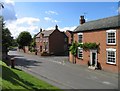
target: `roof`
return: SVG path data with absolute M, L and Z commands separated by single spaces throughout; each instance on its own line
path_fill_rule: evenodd
M 50 36 L 50 34 L 52 34 L 54 30 L 43 30 L 43 31 L 38 33 L 36 36 L 36 37 L 40 37 L 41 32 L 43 35 L 44 33 L 45 38 L 46 36 Z
M 74 31 L 75 32 L 82 32 L 87 31 L 98 30 L 105 29 L 116 28 L 120 27 L 120 15 L 116 15 L 118 16 L 114 16 L 110 17 L 97 20 L 87 22 L 83 24 L 78 26 Z
M 65 32 L 69 32 L 71 34 L 74 32 L 69 30 L 68 30 Z

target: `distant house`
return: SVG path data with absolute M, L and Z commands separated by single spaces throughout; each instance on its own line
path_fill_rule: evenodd
M 65 55 L 66 53 L 67 48 L 67 44 L 66 39 L 67 41 L 67 36 L 62 32 L 60 32 L 57 25 L 56 24 L 55 29 L 51 30 L 44 30 L 40 29 L 40 31 L 36 36 L 36 47 L 39 54 L 40 52 L 40 54 L 44 52 L 48 53 L 50 55 Z
M 100 43 L 99 47 L 99 51 L 96 49 L 91 49 L 88 51 L 84 51 L 82 48 L 78 47 L 77 51 L 76 62 L 78 64 L 87 65 L 88 63 L 96 68 L 98 66 L 98 62 L 99 64 L 103 70 L 107 70 L 115 72 L 118 72 L 118 64 L 120 61 L 120 15 L 116 15 L 118 16 L 114 16 L 97 20 L 86 22 L 85 21 L 84 16 L 81 16 L 80 20 L 80 24 L 74 31 L 73 40 L 77 42 L 78 43 Z M 69 56 L 70 61 L 73 62 L 73 56 L 71 53 Z
M 72 44 L 73 40 L 73 31 L 67 30 L 65 33 L 68 38 L 68 45 L 70 46 Z

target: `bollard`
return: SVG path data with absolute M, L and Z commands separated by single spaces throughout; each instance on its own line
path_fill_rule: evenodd
M 15 68 L 14 65 L 15 65 L 14 60 L 14 58 L 11 58 L 11 68 Z

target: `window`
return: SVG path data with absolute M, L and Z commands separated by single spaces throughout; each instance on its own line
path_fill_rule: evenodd
M 116 43 L 116 30 L 108 30 L 106 31 L 107 33 L 107 44 L 111 44 L 110 45 L 112 44 L 115 45 Z
M 107 51 L 107 63 L 112 64 L 116 64 L 116 49 L 110 48 L 106 49 Z
M 83 39 L 83 33 L 78 33 L 78 42 L 82 43 Z
M 36 42 L 39 42 L 40 38 L 36 38 Z
M 79 47 L 78 48 L 78 58 L 83 59 L 83 49 Z

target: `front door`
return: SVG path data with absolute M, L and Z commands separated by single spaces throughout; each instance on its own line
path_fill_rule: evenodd
M 95 50 L 91 50 L 90 53 L 90 63 L 91 65 L 96 67 L 97 65 L 97 51 Z

